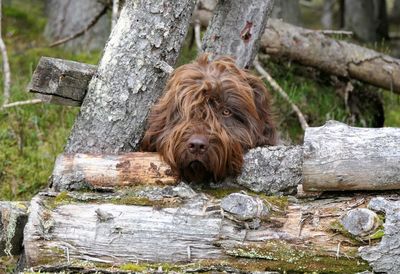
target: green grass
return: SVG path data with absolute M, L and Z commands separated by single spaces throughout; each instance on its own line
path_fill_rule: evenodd
M 39 104 L 10 108 L 0 112 L 0 200 L 28 200 L 41 189 L 47 185 L 48 177 L 50 176 L 55 158 L 62 151 L 79 108 L 64 107 L 55 105 Z M 12 81 L 10 102 L 30 99 L 34 97 L 27 93 L 26 89 L 33 71 L 41 56 L 49 56 L 96 64 L 100 56 L 99 52 L 76 54 L 57 48 L 48 48 L 45 40 L 42 35 L 46 21 L 42 11 L 41 1 L 14 1 L 12 6 L 3 7 L 4 16 L 3 31 L 10 61 Z M 3 101 L 3 90 L 1 85 L 0 103 Z M 1 73 L 0 81 L 3 81 Z
M 16 107 L 0 111 L 0 200 L 28 200 L 41 189 L 46 186 L 53 167 L 55 157 L 62 152 L 75 118 L 79 110 L 75 108 L 52 105 L 39 104 Z M 42 36 L 46 22 L 43 12 L 43 1 L 35 0 L 12 0 L 12 6 L 3 6 L 3 34 L 8 50 L 12 73 L 12 91 L 11 102 L 34 98 L 25 91 L 27 85 L 40 57 L 47 56 L 67 59 L 96 64 L 100 57 L 100 52 L 75 54 L 59 48 L 47 48 L 48 43 Z M 305 115 L 311 126 L 322 126 L 326 120 L 331 119 L 347 122 L 348 116 L 343 101 L 336 93 L 334 89 L 324 77 L 311 78 L 304 74 L 304 68 L 293 65 L 266 62 L 264 66 L 284 89 Z M 297 143 L 302 143 L 303 133 L 296 116 L 286 102 L 273 92 L 274 108 L 277 118 L 278 125 L 283 137 Z M 385 107 L 386 126 L 400 127 L 400 100 L 398 95 L 386 91 L 382 91 Z M 195 47 L 190 48 L 187 41 L 178 62 L 179 66 L 194 59 L 197 54 Z M 0 103 L 3 99 L 3 92 L 1 83 L 0 94 Z M 2 73 L 0 79 L 2 84 Z

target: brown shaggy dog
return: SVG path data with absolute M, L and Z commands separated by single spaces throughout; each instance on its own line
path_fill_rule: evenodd
M 184 180 L 198 182 L 213 179 L 217 181 L 229 176 L 240 173 L 243 161 L 243 155 L 245 151 L 256 146 L 269 145 L 275 145 L 275 127 L 272 120 L 269 95 L 262 81 L 248 72 L 237 67 L 233 59 L 226 56 L 210 62 L 207 55 L 202 55 L 193 63 L 181 66 L 174 71 L 167 84 L 165 93 L 151 111 L 148 123 L 148 129 L 145 134 L 142 146 L 145 151 L 156 151 L 160 153 L 163 159 L 171 166 L 172 170 Z

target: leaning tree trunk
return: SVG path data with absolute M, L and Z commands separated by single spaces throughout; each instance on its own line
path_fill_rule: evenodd
M 217 5 L 211 22 L 204 37 L 202 47 L 205 52 L 209 53 L 214 57 L 221 55 L 230 55 L 236 58 L 236 62 L 239 67 L 250 67 L 257 53 L 260 38 L 264 31 L 269 15 L 273 9 L 274 0 L 233 1 L 225 0 L 220 0 Z
M 66 43 L 65 44 L 66 48 L 77 51 L 99 49 L 103 49 L 106 41 L 110 32 L 110 22 L 109 18 L 106 14 L 106 9 L 105 4 L 97 0 L 82 0 L 78 1 L 74 0 L 47 0 L 46 7 L 46 12 L 48 17 L 48 21 L 45 30 L 45 36 L 51 41 L 56 41 L 73 35 L 85 29 L 96 16 L 102 13 L 104 14 L 97 22 L 94 26 L 89 29 L 82 35 Z
M 357 37 L 363 41 L 368 42 L 378 42 L 384 39 L 388 38 L 388 27 L 386 7 L 386 1 L 378 0 L 346 0 L 344 10 L 345 24 L 345 28 L 354 32 Z
M 97 70 L 96 76 L 90 81 L 88 93 L 82 105 L 81 110 L 68 141 L 65 152 L 107 152 L 116 153 L 122 151 L 131 151 L 137 149 L 143 133 L 147 116 L 151 106 L 159 96 L 164 88 L 164 84 L 176 61 L 186 34 L 193 9 L 196 2 L 192 0 L 168 1 L 164 0 L 155 2 L 151 1 L 143 1 L 139 3 L 132 1 L 127 1 L 121 12 L 118 22 L 112 32 Z

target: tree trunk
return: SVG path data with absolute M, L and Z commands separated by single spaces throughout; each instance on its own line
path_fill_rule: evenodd
M 104 152 L 115 153 L 123 151 L 132 151 L 137 149 L 143 133 L 148 113 L 152 105 L 162 92 L 166 80 L 176 61 L 186 34 L 193 9 L 196 2 L 192 0 L 170 1 L 165 0 L 156 2 L 140 1 L 142 2 L 127 1 L 121 12 L 118 22 L 113 31 L 105 49 L 95 77 L 91 80 L 87 95 L 82 105 L 81 110 L 68 141 L 65 151 L 69 153 L 76 152 Z
M 335 3 L 338 1 L 334 0 L 324 0 L 323 5 L 323 11 L 321 19 L 321 23 L 324 29 L 332 29 L 333 25 L 333 19 L 334 9 Z
M 152 272 L 162 263 L 163 267 L 173 264 L 176 272 L 194 271 L 194 272 L 231 270 L 249 272 L 271 270 L 278 270 L 292 272 L 318 272 L 322 270 L 331 273 L 355 273 L 368 269 L 368 265 L 357 256 L 357 248 L 368 243 L 357 242 L 339 232 L 339 217 L 354 207 L 364 207 L 371 197 L 321 199 L 305 203 L 289 201 L 285 198 L 267 197 L 259 198 L 237 193 L 229 195 L 221 201 L 214 197 L 196 193 L 184 184 L 175 188 L 153 189 L 155 197 L 147 206 L 143 206 L 143 199 L 134 198 L 142 191 L 130 192 L 129 196 L 124 196 L 121 192 L 114 194 L 60 193 L 53 197 L 51 193 L 40 194 L 32 200 L 31 213 L 26 229 L 24 242 L 27 267 L 31 267 L 36 271 L 77 269 L 77 272 L 89 269 L 122 269 Z M 164 202 L 172 196 L 176 200 L 174 208 Z M 263 214 L 253 206 L 263 206 Z M 243 212 L 243 201 L 249 209 Z M 123 205 L 127 200 L 131 201 L 130 205 Z
M 394 23 L 400 23 L 400 0 L 394 0 L 393 8 L 392 8 L 390 16 L 390 20 Z
M 351 31 L 353 31 L 358 38 L 365 42 L 380 42 L 384 39 L 388 39 L 388 27 L 386 7 L 386 1 L 378 0 L 346 0 L 344 9 L 345 15 L 345 28 Z
M 230 55 L 236 58 L 236 64 L 240 67 L 245 68 L 250 66 L 253 61 L 258 50 L 259 40 L 264 31 L 268 18 L 273 6 L 273 0 L 232 1 L 226 0 L 220 0 L 217 5 L 214 12 L 214 16 L 211 23 L 208 28 L 203 39 L 203 47 L 204 52 L 210 53 L 213 57 L 223 55 Z
M 48 21 L 45 30 L 45 36 L 51 41 L 59 40 L 72 35 L 86 28 L 86 27 L 93 19 L 98 14 L 104 9 L 104 4 L 97 0 L 82 0 L 78 1 L 74 0 L 47 0 L 46 7 L 46 12 L 48 17 Z M 110 20 L 107 15 L 103 15 L 96 24 L 83 35 L 65 43 L 65 48 L 76 51 L 99 50 L 103 49 L 106 41 L 110 32 Z
M 272 18 L 282 19 L 285 22 L 295 25 L 300 26 L 301 24 L 301 15 L 299 1 L 297 0 L 275 0 L 274 5 L 272 12 Z

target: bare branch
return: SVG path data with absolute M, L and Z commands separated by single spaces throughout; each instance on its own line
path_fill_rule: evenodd
M 326 35 L 343 35 L 352 36 L 355 34 L 351 31 L 337 30 L 316 30 L 312 32 L 316 32 Z
M 200 22 L 197 18 L 194 23 L 194 28 L 195 40 L 198 53 L 199 52 L 201 52 L 201 27 Z
M 61 39 L 50 44 L 50 47 L 54 47 L 67 42 L 76 38 L 82 35 L 87 32 L 90 28 L 94 26 L 104 14 L 106 14 L 108 7 L 106 4 L 101 11 L 92 19 L 87 26 L 78 32 L 77 32 L 73 34 L 68 37 Z
M 121 1 L 117 0 L 113 0 L 112 13 L 112 22 L 111 29 L 113 29 L 116 24 L 118 20 L 119 14 L 119 2 Z
M 9 108 L 19 106 L 25 105 L 36 104 L 42 103 L 44 102 L 40 99 L 31 99 L 33 100 L 19 101 L 7 104 L 5 104 L 1 107 L 3 108 L 6 109 L 4 108 Z
M 285 99 L 290 105 L 293 110 L 297 115 L 300 123 L 303 130 L 306 130 L 309 126 L 304 116 L 298 107 L 292 101 L 287 94 L 271 76 L 266 72 L 258 61 L 257 57 L 253 64 L 256 69 L 262 76 L 262 77 L 266 79 L 274 90 L 279 93 L 279 95 Z
M 3 105 L 7 104 L 9 101 L 10 95 L 10 91 L 11 75 L 9 62 L 7 53 L 6 46 L 3 39 L 2 38 L 1 22 L 2 18 L 2 11 L 1 9 L 2 5 L 2 1 L 0 0 L 0 48 L 2 56 L 3 61 L 3 65 L 4 85 L 4 92 L 3 97 L 4 95 Z

